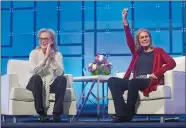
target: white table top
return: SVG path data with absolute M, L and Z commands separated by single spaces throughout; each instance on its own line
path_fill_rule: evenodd
M 73 81 L 76 82 L 91 82 L 95 80 L 99 80 L 101 82 L 106 81 L 111 77 L 113 76 L 107 75 L 94 75 L 92 76 L 81 76 L 73 77 Z

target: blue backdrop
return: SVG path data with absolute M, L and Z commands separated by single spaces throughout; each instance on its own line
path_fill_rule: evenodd
M 83 75 L 83 68 L 87 68 L 88 64 L 94 60 L 96 53 L 107 54 L 109 55 L 109 59 L 113 64 L 113 68 L 112 72 L 121 71 L 125 71 L 131 59 L 131 55 L 127 46 L 124 34 L 121 13 L 124 8 L 129 8 L 130 10 L 128 17 L 133 34 L 139 28 L 143 27 L 144 28 L 149 29 L 152 34 L 153 41 L 155 46 L 159 46 L 163 48 L 172 56 L 181 56 L 186 50 L 186 9 L 185 11 L 186 2 L 162 2 L 158 1 L 148 2 L 124 2 L 90 1 L 84 2 L 80 1 L 72 2 L 59 1 L 53 2 L 29 2 L 17 1 L 11 2 L 7 1 L 3 1 L 1 10 L 2 16 L 2 43 L 1 41 L 2 53 L 1 60 L 2 75 L 6 73 L 7 61 L 11 58 L 28 60 L 28 56 L 31 50 L 35 48 L 38 44 L 36 36 L 37 32 L 40 28 L 51 28 L 55 30 L 57 34 L 58 47 L 64 58 L 65 72 L 68 73 L 73 74 L 73 76 L 79 76 Z M 77 99 L 78 99 L 82 90 L 82 83 L 74 83 Z

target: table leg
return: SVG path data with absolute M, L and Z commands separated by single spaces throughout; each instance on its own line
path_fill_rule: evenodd
M 105 107 L 104 98 L 105 94 L 104 96 L 104 82 L 102 82 L 102 95 L 103 99 L 102 100 L 103 110 L 102 108 L 103 112 L 103 119 L 104 117 L 104 111 Z
M 79 109 L 79 107 L 81 103 L 80 103 L 83 98 L 84 98 L 86 87 L 88 83 L 89 82 L 86 82 L 84 87 L 83 90 L 82 94 L 81 95 L 77 104 L 77 109 Z
M 99 122 L 100 120 L 100 104 L 99 99 L 100 101 L 99 90 L 99 86 L 100 80 L 98 78 L 97 83 L 97 118 Z
M 84 103 L 83 101 L 83 105 L 79 108 L 78 107 L 77 116 L 76 120 L 78 120 L 81 113 L 84 107 L 86 102 L 87 102 L 88 98 L 91 93 L 92 90 L 94 86 L 96 81 L 93 81 L 93 82 L 89 91 L 86 97 Z

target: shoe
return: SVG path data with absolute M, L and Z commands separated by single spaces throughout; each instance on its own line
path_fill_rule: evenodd
M 61 120 L 60 114 L 55 114 L 53 117 L 53 121 L 54 123 L 58 123 L 62 121 Z
M 48 122 L 49 120 L 49 116 L 47 116 L 47 114 L 45 112 L 41 111 L 42 112 L 38 112 L 38 113 L 40 117 L 40 121 L 43 122 Z
M 112 123 L 119 123 L 126 122 L 127 121 L 126 117 L 118 117 L 114 118 L 111 122 Z
M 54 118 L 53 121 L 54 123 L 58 123 L 62 121 L 61 120 L 60 118 Z
M 49 118 L 46 114 L 45 116 L 40 116 L 40 121 L 43 122 L 49 122 L 50 119 Z
M 117 117 L 112 120 L 111 123 L 117 123 L 128 122 L 132 121 L 127 117 L 123 116 L 119 117 Z

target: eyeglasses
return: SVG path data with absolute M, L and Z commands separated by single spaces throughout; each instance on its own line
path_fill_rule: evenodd
M 41 41 L 43 40 L 46 41 L 47 41 L 51 38 L 41 38 L 40 36 L 39 40 Z

